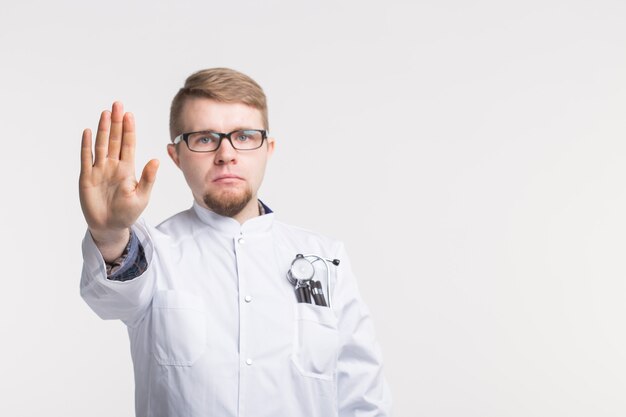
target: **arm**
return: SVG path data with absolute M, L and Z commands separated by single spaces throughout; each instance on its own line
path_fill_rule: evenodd
M 156 276 L 154 271 L 157 266 L 157 257 L 150 231 L 141 219 L 133 227 L 133 233 L 137 235 L 140 245 L 144 248 L 146 268 L 142 273 L 130 279 L 124 281 L 111 279 L 107 274 L 107 266 L 90 233 L 86 232 L 82 245 L 83 259 L 84 259 L 80 285 L 80 293 L 85 301 L 97 315 L 103 319 L 120 319 L 129 327 L 133 327 L 140 322 L 152 299 L 156 286 Z
M 337 374 L 338 408 L 340 417 L 386 417 L 391 415 L 391 398 L 389 388 L 383 376 L 382 356 L 376 340 L 373 324 L 369 311 L 360 296 L 355 278 L 353 275 L 348 257 L 342 246 L 337 258 L 341 260 L 338 270 L 337 286 L 334 293 L 337 312 L 340 343 Z
M 155 287 L 150 265 L 154 250 L 148 230 L 138 219 L 147 205 L 158 167 L 158 161 L 152 160 L 145 166 L 140 181 L 136 180 L 134 170 L 135 126 L 132 114 L 124 113 L 122 103 L 115 102 L 111 112 L 104 111 L 100 118 L 95 144 L 95 158 L 92 152 L 91 130 L 87 129 L 83 132 L 81 152 L 81 169 L 79 183 L 80 203 L 89 229 L 83 242 L 84 267 L 81 282 L 81 295 L 97 314 L 106 319 L 121 319 L 131 326 L 139 317 L 151 299 Z M 132 280 L 123 282 L 107 280 L 105 261 L 112 261 L 121 255 L 129 239 L 129 230 L 133 224 L 146 253 L 148 268 L 143 274 Z

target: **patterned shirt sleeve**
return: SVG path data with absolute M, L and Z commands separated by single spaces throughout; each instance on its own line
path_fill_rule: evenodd
M 147 262 L 144 250 L 137 236 L 131 229 L 129 241 L 124 251 L 120 257 L 111 262 L 106 262 L 107 279 L 117 281 L 126 281 L 131 280 L 141 275 L 147 268 Z

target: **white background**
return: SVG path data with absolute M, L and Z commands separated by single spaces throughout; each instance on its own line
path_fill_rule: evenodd
M 344 240 L 375 321 L 398 416 L 466 417 L 537 416 L 626 416 L 625 256 L 626 250 L 626 1 L 439 1 L 229 2 L 35 1 L 5 2 L 0 10 L 0 82 L 2 281 L 0 300 L 0 416 L 131 416 L 133 412 L 133 378 L 127 337 L 123 323 L 100 321 L 79 297 L 80 244 L 85 228 L 78 201 L 79 144 L 82 128 L 95 128 L 100 111 L 119 98 L 135 114 L 139 130 L 138 170 L 153 156 L 162 162 L 153 196 L 145 216 L 153 225 L 191 204 L 190 192 L 166 153 L 169 102 L 189 73 L 205 67 L 229 66 L 253 76 L 265 89 L 269 98 L 271 131 L 279 141 L 261 195 L 281 219 Z

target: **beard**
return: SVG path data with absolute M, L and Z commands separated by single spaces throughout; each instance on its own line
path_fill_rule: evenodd
M 243 191 L 237 190 L 226 190 L 219 192 L 207 192 L 203 197 L 203 201 L 210 210 L 222 216 L 229 217 L 233 217 L 240 213 L 245 208 L 252 198 L 252 191 L 247 186 Z

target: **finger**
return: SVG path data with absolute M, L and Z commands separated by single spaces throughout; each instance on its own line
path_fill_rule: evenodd
M 110 112 L 106 110 L 102 112 L 98 126 L 98 130 L 96 135 L 95 150 L 95 158 L 94 165 L 99 165 L 103 164 L 107 157 L 108 143 L 109 134 L 110 126 Z
M 137 187 L 137 191 L 139 195 L 145 198 L 148 198 L 156 179 L 156 175 L 159 165 L 159 160 L 153 159 L 147 163 L 142 172 L 140 180 Z
M 90 129 L 84 129 L 81 142 L 81 166 L 80 177 L 81 179 L 91 174 L 92 167 L 93 163 L 92 142 L 92 134 Z
M 134 162 L 135 154 L 136 139 L 135 130 L 135 123 L 133 114 L 129 112 L 124 115 L 123 124 L 123 132 L 121 148 L 120 159 L 126 161 L 133 163 Z
M 124 113 L 123 104 L 118 101 L 113 103 L 111 117 L 111 124 L 108 148 L 108 157 L 111 159 L 120 159 L 120 150 L 122 138 Z

